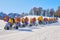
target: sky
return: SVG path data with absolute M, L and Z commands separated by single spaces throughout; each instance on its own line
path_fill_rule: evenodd
M 59 5 L 60 7 L 60 0 L 0 0 L 0 12 L 3 12 L 7 14 L 12 13 L 19 13 L 20 14 L 24 12 L 25 13 L 29 13 L 30 9 L 32 9 L 34 7 L 42 7 L 44 9 L 49 9 L 47 8 L 51 9 L 49 8 L 54 8 L 56 11 Z

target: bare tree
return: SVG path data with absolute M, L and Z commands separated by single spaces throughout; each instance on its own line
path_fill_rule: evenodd
M 59 5 L 58 9 L 55 14 L 56 17 L 60 17 L 60 7 Z
M 42 15 L 42 7 L 39 7 L 38 10 L 38 15 Z
M 54 17 L 55 12 L 53 8 L 51 9 L 50 10 L 50 17 Z
M 46 16 L 46 10 L 43 10 L 43 16 Z

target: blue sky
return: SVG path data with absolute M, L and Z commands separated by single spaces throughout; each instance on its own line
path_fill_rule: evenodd
M 56 11 L 57 9 L 57 7 L 60 6 L 60 0 L 0 0 L 0 12 L 2 12 L 7 13 L 7 14 L 12 12 L 15 13 L 20 13 L 21 14 L 23 12 L 28 13 L 29 12 L 31 8 L 36 7 L 42 7 L 43 9 L 54 8 Z

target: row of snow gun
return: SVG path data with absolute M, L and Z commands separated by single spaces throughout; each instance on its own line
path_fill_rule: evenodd
M 52 17 L 47 18 L 43 18 L 43 16 L 40 16 L 36 18 L 37 17 L 29 18 L 27 17 L 23 18 L 18 17 L 16 18 L 9 18 L 7 15 L 4 19 L 4 21 L 11 23 L 17 23 L 21 22 L 22 24 L 26 23 L 27 26 L 27 22 L 30 24 L 35 23 L 37 20 L 39 24 L 40 22 L 40 24 L 45 22 L 52 23 L 56 22 L 58 20 L 59 19 L 54 17 L 50 18 Z
M 42 16 L 40 16 L 36 18 L 37 17 L 29 18 L 28 17 L 22 18 L 19 17 L 15 18 L 10 18 L 9 16 L 5 16 L 4 21 L 8 23 L 6 24 L 5 28 L 6 26 L 9 30 L 10 27 L 11 30 L 13 24 L 14 25 L 15 23 L 15 28 L 18 29 L 18 27 L 24 27 L 30 25 L 30 26 L 35 25 L 38 23 L 39 24 L 44 24 L 53 23 L 57 22 L 58 19 L 54 17 L 54 18 L 49 17 L 51 18 L 45 18 Z

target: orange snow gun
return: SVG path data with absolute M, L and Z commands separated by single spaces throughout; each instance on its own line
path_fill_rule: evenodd
M 17 23 L 21 21 L 21 18 L 17 17 L 19 18 L 15 18 L 15 22 Z
M 49 22 L 53 22 L 53 19 L 51 18 L 49 18 Z
M 55 18 L 55 21 L 59 20 L 57 19 L 59 18 Z
M 48 21 L 49 22 L 52 20 L 49 18 Z
M 24 22 L 28 22 L 29 20 L 27 16 L 24 20 Z
M 48 20 L 48 18 L 44 18 L 44 21 L 47 22 Z
M 8 22 L 9 18 L 9 16 L 5 16 L 4 19 L 4 21 Z
M 33 19 L 32 17 L 32 21 L 35 22 L 36 20 L 35 16 Z
M 51 18 L 51 22 L 53 22 L 53 18 Z

